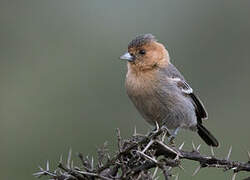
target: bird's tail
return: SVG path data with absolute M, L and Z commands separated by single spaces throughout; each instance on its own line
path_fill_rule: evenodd
M 217 140 L 201 123 L 200 122 L 199 124 L 198 122 L 197 127 L 199 136 L 205 141 L 207 145 L 217 147 L 219 146 L 219 142 Z

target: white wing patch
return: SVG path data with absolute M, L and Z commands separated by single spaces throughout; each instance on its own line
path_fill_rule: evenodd
M 182 92 L 186 94 L 190 94 L 193 93 L 193 89 L 190 87 L 188 83 L 183 80 L 182 80 L 179 78 L 174 77 L 170 79 L 175 82 L 176 82 L 177 86 L 181 89 Z
M 181 91 L 183 93 L 187 95 L 192 99 L 192 103 L 195 105 L 196 111 L 197 116 L 200 118 L 199 120 L 201 123 L 201 119 L 208 119 L 207 118 L 208 116 L 204 106 L 201 101 L 198 97 L 194 95 L 193 90 L 185 80 L 177 77 L 171 77 L 173 78 L 168 78 L 168 80 L 175 84 Z

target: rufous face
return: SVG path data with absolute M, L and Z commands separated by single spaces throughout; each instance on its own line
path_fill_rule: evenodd
M 165 58 L 166 54 L 166 51 L 164 46 L 158 42 L 152 41 L 153 42 L 149 42 L 140 46 L 131 47 L 128 49 L 128 53 L 133 57 L 133 61 L 129 61 L 129 63 L 142 66 L 152 66 L 161 61 Z
M 130 67 L 137 71 L 146 70 L 152 69 L 152 68 L 161 66 L 168 64 L 169 59 L 167 51 L 163 45 L 157 42 L 153 35 L 149 34 L 144 34 L 146 35 L 142 35 L 138 36 L 129 43 L 128 47 L 128 51 L 122 56 L 120 58 L 128 61 L 129 67 Z

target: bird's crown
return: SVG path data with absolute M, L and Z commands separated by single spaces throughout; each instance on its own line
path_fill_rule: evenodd
M 158 41 L 154 38 L 156 37 L 151 34 L 142 34 L 144 35 L 140 35 L 135 38 L 128 44 L 128 48 L 139 47 L 144 45 L 153 41 Z

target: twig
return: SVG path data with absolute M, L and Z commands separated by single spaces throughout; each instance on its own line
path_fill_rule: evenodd
M 98 149 L 98 158 L 95 166 L 93 156 L 90 160 L 89 157 L 84 157 L 80 152 L 78 156 L 81 161 L 81 168 L 74 166 L 71 156 L 72 152 L 70 148 L 67 160 L 66 165 L 63 164 L 63 160 L 61 155 L 58 167 L 60 168 L 53 171 L 50 170 L 49 162 L 47 161 L 45 170 L 39 166 L 39 172 L 32 174 L 37 177 L 46 176 L 52 179 L 59 180 L 93 180 L 97 179 L 112 180 L 154 180 L 158 179 L 157 174 L 158 173 L 162 172 L 166 180 L 168 180 L 171 176 L 171 169 L 177 167 L 184 169 L 181 165 L 181 160 L 185 159 L 200 163 L 192 175 L 196 175 L 202 168 L 210 167 L 211 168 L 220 168 L 226 171 L 231 169 L 233 173 L 232 179 L 235 180 L 237 174 L 242 171 L 250 172 L 250 153 L 247 151 L 248 159 L 244 162 L 229 160 L 232 152 L 232 148 L 231 146 L 228 153 L 225 158 L 217 158 L 212 147 L 211 149 L 211 155 L 204 155 L 199 152 L 200 145 L 196 146 L 192 142 L 193 150 L 189 151 L 183 150 L 184 142 L 178 148 L 164 142 L 165 136 L 168 133 L 164 127 L 160 127 L 144 136 L 139 134 L 135 131 L 133 136 L 128 139 L 122 139 L 121 134 L 119 129 L 117 129 L 118 151 L 116 155 L 111 159 L 106 147 L 108 143 L 104 143 L 103 147 Z M 149 171 L 155 167 L 155 171 Z M 174 178 L 178 180 L 178 175 Z

